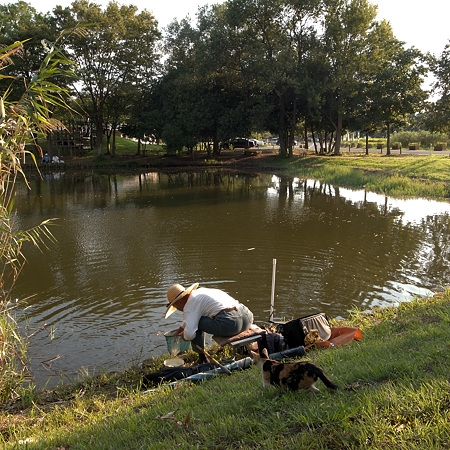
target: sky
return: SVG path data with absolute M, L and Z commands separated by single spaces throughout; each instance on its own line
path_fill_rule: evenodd
M 442 53 L 446 44 L 450 42 L 450 2 L 446 0 L 428 0 L 424 2 L 406 2 L 402 0 L 371 0 L 372 4 L 378 5 L 378 20 L 385 19 L 391 23 L 396 38 L 405 42 L 407 47 L 415 47 L 425 53 L 430 52 L 438 56 Z M 193 20 L 199 6 L 221 2 L 222 1 L 191 0 L 117 0 L 121 4 L 134 4 L 140 9 L 146 9 L 154 14 L 161 28 L 168 25 L 174 19 L 181 20 L 189 14 Z M 24 0 L 37 10 L 44 13 L 51 11 L 55 5 L 69 6 L 73 0 Z M 108 0 L 94 0 L 93 2 L 103 6 L 107 6 Z M 2 0 L 2 4 L 14 3 L 14 0 Z

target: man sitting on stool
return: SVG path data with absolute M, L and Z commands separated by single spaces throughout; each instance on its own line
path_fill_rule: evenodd
M 222 290 L 210 288 L 198 288 L 199 284 L 195 283 L 186 289 L 181 284 L 174 284 L 168 289 L 167 296 L 169 304 L 165 314 L 165 318 L 169 317 L 175 310 L 183 311 L 183 321 L 176 333 L 186 340 L 192 341 L 194 350 L 199 354 L 198 364 L 207 362 L 206 356 L 202 351 L 205 346 L 205 333 L 228 337 L 236 335 L 250 328 L 253 322 L 253 314 L 249 309 Z

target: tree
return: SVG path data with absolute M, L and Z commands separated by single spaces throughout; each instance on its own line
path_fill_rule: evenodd
M 328 85 L 326 89 L 331 93 L 330 99 L 332 99 L 331 107 L 327 113 L 328 120 L 332 123 L 336 133 L 335 154 L 339 154 L 344 121 L 348 111 L 348 104 L 357 94 L 370 68 L 371 60 L 369 56 L 375 52 L 372 46 L 378 43 L 372 39 L 372 32 L 376 25 L 375 19 L 377 14 L 376 7 L 365 0 L 338 0 L 331 3 L 324 21 L 324 32 L 323 41 L 325 57 L 329 65 Z
M 158 138 L 162 138 L 166 144 L 168 153 L 176 153 L 186 146 L 191 151 L 199 139 L 194 120 L 196 95 L 196 85 L 201 85 L 204 79 L 203 74 L 199 73 L 195 65 L 195 50 L 197 46 L 197 37 L 198 31 L 193 28 L 188 20 L 183 20 L 179 23 L 175 21 L 169 25 L 164 43 L 164 49 L 167 57 L 164 66 L 164 75 L 148 89 L 143 98 L 141 111 L 133 111 L 134 118 L 133 122 L 140 137 L 144 134 L 153 134 Z
M 424 109 L 428 93 L 421 88 L 428 68 L 422 63 L 423 55 L 415 48 L 405 49 L 402 43 L 398 41 L 391 46 L 392 57 L 385 61 L 372 79 L 367 91 L 370 101 L 368 115 L 383 125 L 387 133 L 387 154 L 390 155 L 390 136 L 392 127 L 399 127 L 407 124 L 411 116 Z
M 196 85 L 197 94 L 195 103 L 196 118 L 201 126 L 199 137 L 213 143 L 213 153 L 217 155 L 220 151 L 219 142 L 227 141 L 238 136 L 249 136 L 254 125 L 257 99 L 251 85 L 246 83 L 240 53 L 240 41 L 235 29 L 230 22 L 228 5 L 217 5 L 209 9 L 205 8 L 201 9 L 198 15 L 198 32 L 199 40 L 195 54 L 195 65 L 199 74 L 203 74 L 203 82 Z
M 10 100 L 14 99 L 19 100 L 26 90 L 26 85 L 39 68 L 42 61 L 45 56 L 45 50 L 41 43 L 42 40 L 55 41 L 57 36 L 52 30 L 52 26 L 47 16 L 37 12 L 32 6 L 21 0 L 16 3 L 10 4 L 0 5 L 0 47 L 8 47 L 13 42 L 26 42 L 26 45 L 20 46 L 20 52 L 15 53 L 14 64 L 10 64 L 2 68 L 2 78 L 0 81 L 0 88 L 2 92 L 8 90 Z
M 431 61 L 430 68 L 435 78 L 435 82 L 433 84 L 433 94 L 438 98 L 432 103 L 427 122 L 428 126 L 434 131 L 441 131 L 450 134 L 450 43 L 445 46 L 443 53 L 438 57 L 431 57 Z
M 123 99 L 122 93 L 129 90 L 130 85 L 139 88 L 150 83 L 157 67 L 158 56 L 156 45 L 160 36 L 154 16 L 145 10 L 138 14 L 135 6 L 120 6 L 115 2 L 110 2 L 104 11 L 97 5 L 85 0 L 77 0 L 68 8 L 56 7 L 53 12 L 57 26 L 62 29 L 74 26 L 78 23 L 90 24 L 86 36 L 72 35 L 64 42 L 67 53 L 77 64 L 80 80 L 72 86 L 84 110 L 95 125 L 97 154 L 101 155 L 104 130 L 110 126 L 107 107 Z M 119 121 L 115 115 L 114 121 Z M 134 98 L 130 98 L 131 105 Z
M 240 40 L 239 53 L 242 59 L 242 75 L 245 84 L 251 86 L 251 95 L 259 99 L 260 107 L 257 111 L 261 124 L 274 133 L 278 133 L 280 141 L 280 155 L 291 156 L 295 134 L 302 116 L 306 118 L 310 108 L 316 108 L 314 95 L 309 95 L 311 61 L 313 57 L 317 35 L 316 24 L 323 11 L 324 3 L 320 0 L 297 1 L 293 0 L 264 1 L 248 0 L 236 0 L 230 3 L 230 23 L 239 30 Z
M 221 148 L 220 143 L 250 132 L 254 118 L 251 98 L 248 87 L 244 85 L 237 42 L 233 28 L 229 25 L 226 4 L 200 8 L 196 25 L 185 19 L 180 22 L 174 21 L 168 28 L 164 43 L 167 57 L 165 61 L 165 73 L 154 87 L 147 102 L 147 106 L 135 123 L 143 123 L 142 117 L 148 117 L 148 132 L 162 137 L 166 143 L 168 152 L 176 152 L 185 147 L 193 154 L 194 147 L 199 142 L 205 145 L 209 156 L 220 154 Z

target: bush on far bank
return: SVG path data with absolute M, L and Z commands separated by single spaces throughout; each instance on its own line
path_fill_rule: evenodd
M 428 149 L 435 146 L 436 144 L 447 143 L 449 138 L 446 134 L 440 133 L 431 133 L 427 131 L 404 131 L 400 132 L 394 133 L 393 134 L 391 139 L 402 143 L 402 148 L 407 148 L 412 143 L 420 143 L 420 148 L 424 149 Z

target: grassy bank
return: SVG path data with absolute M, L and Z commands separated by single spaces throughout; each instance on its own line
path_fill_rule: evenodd
M 142 393 L 137 369 L 118 376 L 108 374 L 76 385 L 42 393 L 29 389 L 21 392 L 18 402 L 0 405 L 0 443 L 4 449 L 159 449 L 298 449 L 437 449 L 450 448 L 450 385 L 449 380 L 450 290 L 430 300 L 419 300 L 365 315 L 355 312 L 345 324 L 362 328 L 364 339 L 341 348 L 309 352 L 307 358 L 323 367 L 332 380 L 342 388 L 336 392 L 330 392 L 319 382 L 320 394 L 282 392 L 275 388 L 266 390 L 262 388 L 260 370 L 254 367 L 199 384 L 182 383 L 174 388 L 164 387 L 152 393 Z M 361 188 L 394 196 L 441 198 L 449 197 L 450 158 L 443 156 L 392 157 L 352 155 L 281 158 L 275 154 L 246 158 L 225 157 L 212 162 L 199 158 L 193 161 L 184 157 L 166 158 L 156 149 L 153 155 L 134 159 L 130 158 L 87 157 L 85 169 L 92 170 L 104 166 L 122 167 L 131 164 L 137 171 L 177 167 L 185 171 L 185 166 L 230 168 L 234 170 L 263 171 L 290 177 L 307 177 L 344 187 Z
M 343 156 L 312 156 L 287 159 L 278 157 L 271 162 L 272 166 L 284 171 L 292 176 L 307 177 L 343 187 L 358 189 L 364 188 L 369 191 L 399 197 L 413 197 L 446 198 L 450 197 L 450 158 L 446 156 L 409 156 L 405 157 L 395 156 L 389 157 L 377 155 L 361 156 L 344 154 Z
M 441 449 L 450 447 L 450 358 L 449 353 L 450 331 L 450 290 L 442 295 L 402 304 L 397 308 L 376 309 L 370 314 L 354 313 L 346 323 L 362 328 L 364 339 L 344 347 L 308 352 L 307 358 L 322 366 L 333 381 L 341 387 L 337 392 L 330 392 L 319 382 L 320 393 L 315 395 L 308 392 L 283 392 L 275 388 L 263 390 L 260 369 L 253 367 L 198 384 L 182 383 L 174 388 L 165 388 L 143 395 L 135 382 L 127 381 L 127 377 L 108 381 L 107 377 L 89 381 L 70 390 L 48 393 L 22 410 L 15 411 L 4 406 L 0 419 L 1 439 L 4 448 L 51 449 L 201 449 L 413 449 Z

